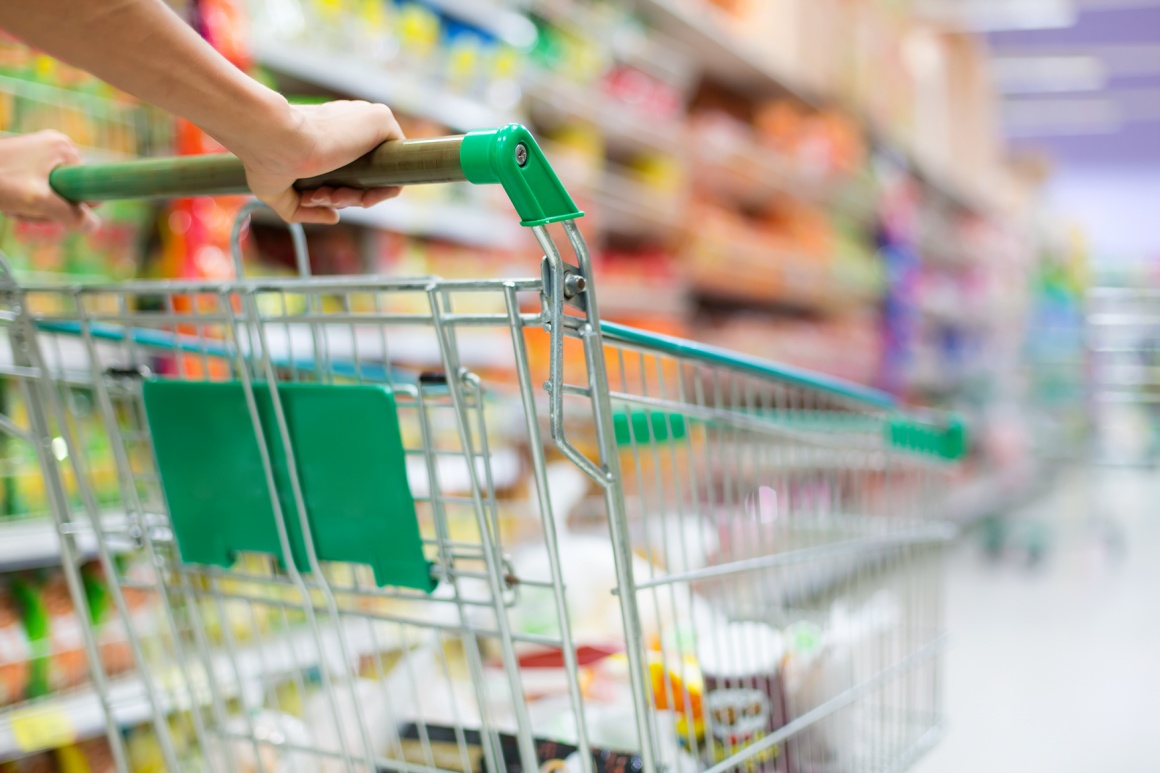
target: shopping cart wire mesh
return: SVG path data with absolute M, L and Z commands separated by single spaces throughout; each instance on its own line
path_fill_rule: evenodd
M 961 424 L 907 413 L 873 390 L 600 320 L 589 252 L 573 220 L 580 215 L 525 129 L 511 127 L 457 138 L 389 145 L 332 179 L 372 185 L 460 180 L 502 184 L 545 253 L 539 276 L 507 280 L 309 276 L 304 240 L 298 232 L 299 278 L 133 282 L 97 286 L 27 285 L 7 276 L 2 287 L 12 362 L 4 367 L 27 405 L 27 427 L 6 418 L 2 427 L 37 450 L 76 608 L 89 604 L 72 534 L 95 532 L 99 560 L 134 668 L 129 676 L 105 673 L 101 634 L 86 626 L 85 650 L 117 766 L 130 766 L 121 725 L 151 721 L 167 770 L 526 771 L 538 770 L 879 771 L 904 769 L 937 739 L 942 724 L 940 549 L 952 532 L 939 518 L 943 481 L 966 444 Z M 84 199 L 235 191 L 240 182 L 229 157 L 66 170 L 57 187 Z M 112 449 L 117 507 L 105 498 L 89 456 L 102 443 Z M 79 421 L 79 405 L 91 405 L 95 422 Z

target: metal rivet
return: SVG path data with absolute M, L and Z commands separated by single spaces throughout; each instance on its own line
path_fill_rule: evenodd
M 565 293 L 565 297 L 571 298 L 586 291 L 586 280 L 584 276 L 577 274 L 570 274 L 565 277 L 564 287 Z
M 515 158 L 518 166 L 522 168 L 527 165 L 529 154 L 527 146 L 523 143 L 519 143 L 516 147 L 515 152 Z

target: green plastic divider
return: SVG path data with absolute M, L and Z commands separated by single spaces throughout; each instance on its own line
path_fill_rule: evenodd
M 547 160 L 529 130 L 522 125 L 512 124 L 500 129 L 473 132 L 464 136 L 460 151 L 460 163 L 468 181 L 475 184 L 501 184 L 522 219 L 522 226 L 533 227 L 582 217 L 584 213 L 579 210 Z
M 613 417 L 615 438 L 618 445 L 644 444 L 683 440 L 688 434 L 687 418 L 681 414 L 669 411 L 656 411 L 639 408 L 624 408 L 615 411 Z
M 432 591 L 436 585 L 426 559 L 409 484 L 394 397 L 387 388 L 361 385 L 281 384 L 277 387 L 287 426 L 316 555 L 321 560 L 372 566 L 376 583 Z M 190 382 L 151 380 L 144 383 L 144 401 L 162 484 L 182 561 L 229 568 L 240 551 L 270 554 L 285 563 L 266 475 L 244 388 L 240 382 Z M 260 381 L 252 387 L 295 566 L 302 571 L 311 570 L 269 387 Z
M 959 460 L 966 455 L 968 448 L 968 435 L 966 427 L 962 420 L 955 417 L 950 418 L 944 426 L 925 422 L 908 417 L 897 417 L 888 422 L 886 429 L 887 441 L 895 447 L 952 461 Z

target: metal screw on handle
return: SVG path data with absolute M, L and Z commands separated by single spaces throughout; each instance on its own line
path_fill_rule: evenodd
M 525 143 L 520 143 L 516 146 L 515 153 L 515 158 L 518 166 L 522 168 L 526 166 L 529 156 L 529 151 Z

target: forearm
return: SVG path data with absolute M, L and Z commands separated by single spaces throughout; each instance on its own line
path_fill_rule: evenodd
M 240 152 L 257 125 L 269 130 L 293 119 L 285 99 L 243 73 L 218 54 L 160 0 L 3 0 L 0 4 L 0 26 L 51 55 L 94 74 L 118 88 L 192 121 L 228 148 Z

